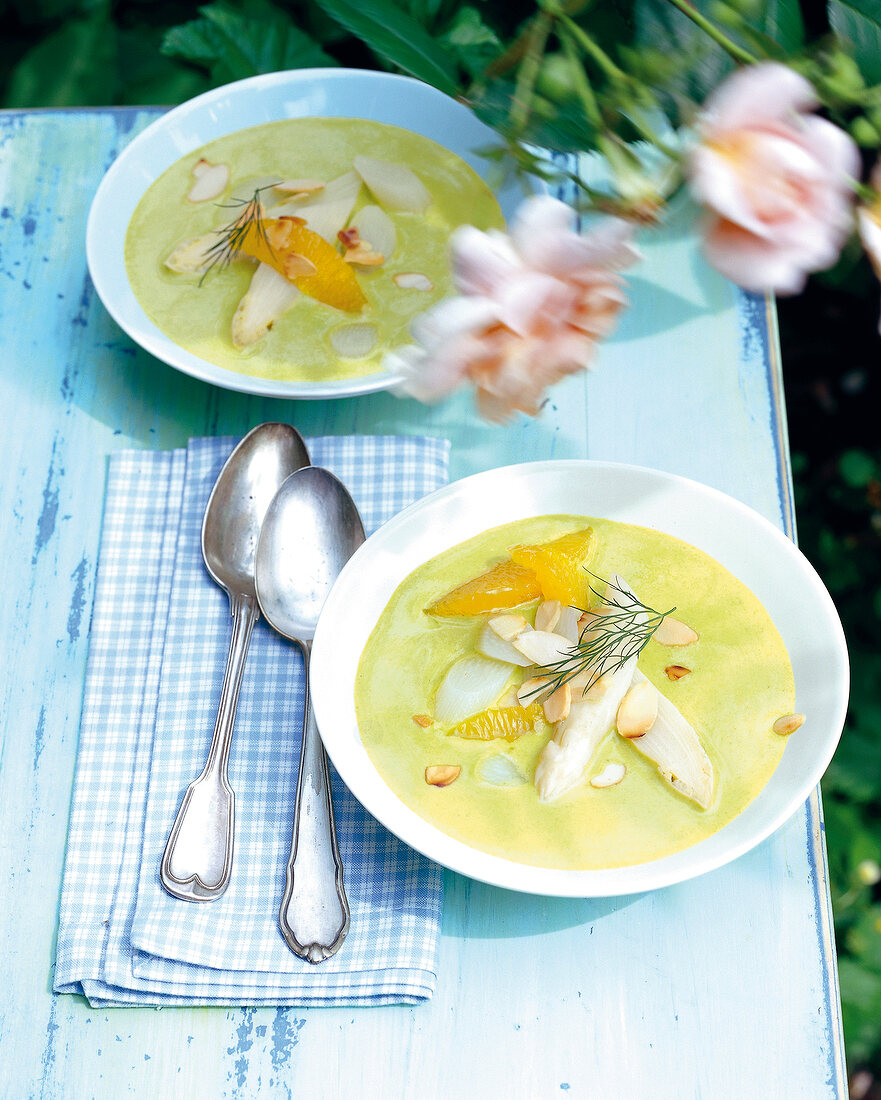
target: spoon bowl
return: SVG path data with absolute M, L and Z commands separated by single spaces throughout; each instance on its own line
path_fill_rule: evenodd
M 252 629 L 259 616 L 255 579 L 255 557 L 261 525 L 277 489 L 293 471 L 309 464 L 308 450 L 295 428 L 281 423 L 263 423 L 247 434 L 233 451 L 222 468 L 208 500 L 202 526 L 202 553 L 209 574 L 228 594 L 233 624 L 228 658 L 213 736 L 203 771 L 187 788 L 168 839 L 160 867 L 160 879 L 166 892 L 184 901 L 213 901 L 226 891 L 232 870 L 235 798 L 226 774 L 238 696 Z
M 292 472 L 311 464 L 303 438 L 293 427 L 282 423 L 265 423 L 256 427 L 244 437 L 228 458 L 212 490 L 203 519 L 201 542 L 204 561 L 210 575 L 224 590 L 246 592 L 255 598 L 255 560 L 257 543 L 263 519 L 279 487 Z
M 282 485 L 265 515 L 256 553 L 256 590 L 261 610 L 271 627 L 300 646 L 303 654 L 306 680 L 304 724 L 295 804 L 292 846 L 286 874 L 286 885 L 279 916 L 279 928 L 293 953 L 316 964 L 336 953 L 348 932 L 350 913 L 343 882 L 343 869 L 336 839 L 327 760 L 313 715 L 309 687 L 311 644 L 320 613 L 338 573 L 365 538 L 361 519 L 348 491 L 334 475 L 320 467 L 306 467 L 294 473 Z

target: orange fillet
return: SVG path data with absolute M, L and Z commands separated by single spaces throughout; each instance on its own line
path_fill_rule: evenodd
M 438 599 L 426 608 L 428 612 L 441 616 L 464 616 L 504 610 L 537 599 L 541 596 L 541 589 L 535 571 L 507 560 L 499 563 L 486 572 L 465 582 Z

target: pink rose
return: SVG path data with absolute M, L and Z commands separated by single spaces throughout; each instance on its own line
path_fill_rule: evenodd
M 630 243 L 631 229 L 625 223 L 609 220 L 584 237 L 572 229 L 573 211 L 548 195 L 525 200 L 514 220 L 510 236 L 492 230 L 487 234 L 467 225 L 454 233 L 451 243 L 452 269 L 458 296 L 443 301 L 415 321 L 411 331 L 417 343 L 386 357 L 386 369 L 406 376 L 401 391 L 424 401 L 435 401 L 468 382 L 476 387 L 479 411 L 490 420 L 504 420 L 517 409 L 534 416 L 539 410 L 547 387 L 592 363 L 597 341 L 611 332 L 626 301 L 617 270 L 632 263 L 637 255 Z
M 699 144 L 690 157 L 689 171 L 693 193 L 706 210 L 704 250 L 709 262 L 724 275 L 749 291 L 795 293 L 802 289 L 808 274 L 832 266 L 852 229 L 851 192 L 860 167 L 858 149 L 844 131 L 812 113 L 817 104 L 811 83 L 782 64 L 765 63 L 740 70 L 725 81 L 708 99 L 698 125 Z

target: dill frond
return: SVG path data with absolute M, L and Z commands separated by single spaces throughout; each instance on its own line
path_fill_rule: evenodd
M 546 692 L 552 692 L 583 672 L 590 671 L 590 679 L 584 690 L 584 694 L 604 675 L 614 673 L 635 656 L 639 654 L 666 617 L 676 610 L 675 606 L 664 612 L 659 612 L 640 601 L 633 593 L 614 582 L 607 581 L 605 596 L 591 586 L 590 591 L 602 601 L 602 610 L 579 609 L 591 617 L 581 633 L 579 640 L 563 658 L 546 666 L 540 666 L 540 674 L 544 675 L 546 681 L 526 697 Z
M 229 265 L 251 232 L 255 232 L 271 252 L 273 251 L 264 228 L 265 210 L 260 197 L 261 192 L 273 188 L 274 183 L 255 189 L 250 199 L 235 199 L 217 206 L 226 209 L 238 209 L 239 213 L 231 222 L 217 230 L 218 239 L 204 254 L 207 264 L 200 280 L 200 285 L 210 271 L 217 267 L 224 268 Z

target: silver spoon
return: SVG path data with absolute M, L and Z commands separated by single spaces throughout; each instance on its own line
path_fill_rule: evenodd
M 309 464 L 308 452 L 300 434 L 293 427 L 279 423 L 263 423 L 247 434 L 229 456 L 215 483 L 206 508 L 202 529 L 202 553 L 209 574 L 228 594 L 233 622 L 229 653 L 212 741 L 203 771 L 187 788 L 170 833 L 161 863 L 160 878 L 165 891 L 186 901 L 211 901 L 221 896 L 228 886 L 232 867 L 234 831 L 234 793 L 228 782 L 227 769 L 238 696 L 252 629 L 259 616 L 254 577 L 256 547 L 262 520 L 279 486 L 294 471 Z
M 265 517 L 258 544 L 256 560 L 256 589 L 261 610 L 268 623 L 284 636 L 297 643 L 303 652 L 306 682 L 304 723 L 294 815 L 292 846 L 286 874 L 286 886 L 279 914 L 279 927 L 292 952 L 316 964 L 336 953 L 348 932 L 350 913 L 343 882 L 343 869 L 336 838 L 327 760 L 312 710 L 309 688 L 311 646 L 320 611 L 335 579 L 350 556 L 364 540 L 364 530 L 356 506 L 342 482 L 325 469 L 310 466 L 291 475 L 278 492 Z

